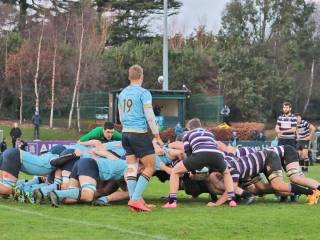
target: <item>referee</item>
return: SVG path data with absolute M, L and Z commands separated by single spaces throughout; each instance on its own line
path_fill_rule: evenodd
M 276 132 L 278 137 L 278 146 L 283 145 L 290 145 L 296 148 L 296 141 L 297 121 L 297 117 L 293 114 L 291 112 L 292 108 L 291 107 L 291 103 L 287 102 L 285 102 L 284 101 L 282 110 L 283 114 L 278 117 L 277 122 L 275 129 Z

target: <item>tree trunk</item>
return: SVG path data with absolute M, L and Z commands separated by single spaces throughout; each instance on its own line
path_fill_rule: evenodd
M 81 132 L 80 117 L 80 88 L 78 88 L 77 95 L 77 100 L 76 104 L 77 112 L 77 123 L 78 131 Z
M 23 89 L 22 76 L 22 72 L 20 64 L 19 66 L 19 75 L 20 91 L 20 106 L 19 113 L 20 125 L 22 124 L 23 120 Z
M 311 67 L 310 78 L 310 82 L 309 89 L 307 97 L 307 100 L 304 106 L 303 113 L 304 115 L 308 107 L 312 93 L 313 86 L 314 80 L 314 72 L 315 60 L 313 56 L 313 58 Z
M 79 55 L 77 72 L 75 85 L 74 88 L 72 101 L 70 110 L 69 115 L 69 119 L 68 126 L 69 130 L 71 128 L 72 118 L 74 108 L 77 92 L 79 91 L 80 79 L 81 64 L 82 58 L 83 45 L 84 29 L 84 24 L 83 19 L 84 17 L 82 12 L 81 34 L 79 46 Z
M 35 111 L 38 112 L 39 112 L 39 95 L 38 80 L 40 64 L 41 50 L 43 36 L 44 24 L 44 18 L 42 22 L 42 27 L 40 37 L 38 46 L 37 59 L 36 74 L 35 72 L 34 83 L 35 98 Z
M 52 76 L 51 93 L 51 105 L 50 120 L 49 125 L 52 130 L 53 127 L 53 114 L 54 110 L 55 96 L 55 80 L 56 66 L 56 62 L 57 46 L 57 42 L 56 42 L 54 47 L 54 51 L 52 67 Z

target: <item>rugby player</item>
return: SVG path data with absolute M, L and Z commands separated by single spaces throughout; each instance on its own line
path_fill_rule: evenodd
M 141 87 L 143 80 L 143 69 L 138 65 L 134 65 L 129 68 L 129 77 L 130 85 L 125 88 L 120 94 L 118 98 L 118 105 L 119 115 L 123 128 L 122 132 L 123 132 L 122 144 L 126 151 L 126 159 L 128 166 L 127 179 L 127 183 L 130 199 L 128 203 L 132 210 L 151 211 L 140 200 L 144 191 L 148 184 L 149 180 L 152 176 L 155 170 L 155 156 L 152 142 L 148 135 L 147 122 L 155 139 L 161 147 L 163 144 L 159 134 L 159 128 L 156 122 L 152 106 L 152 97 L 149 91 Z M 144 166 L 144 169 L 137 182 L 138 164 L 138 158 Z
M 307 121 L 302 119 L 301 115 L 297 114 L 296 113 L 297 119 L 297 148 L 299 152 L 300 162 L 300 166 L 302 167 L 302 171 L 308 171 L 308 168 L 310 164 L 308 153 L 309 143 L 313 136 L 316 130 L 316 128 L 311 124 Z
M 65 150 L 65 147 L 61 145 L 57 145 L 52 147 L 50 151 L 46 153 L 39 156 L 34 155 L 28 152 L 18 149 L 10 149 L 6 150 L 3 154 L 3 158 L 2 163 L 0 168 L 2 172 L 2 176 L 0 180 L 0 195 L 7 196 L 11 194 L 14 187 L 17 181 L 20 171 L 30 175 L 37 176 L 45 176 L 53 172 L 56 168 L 51 163 L 51 161 L 59 157 L 60 153 Z
M 121 141 L 122 139 L 122 134 L 118 132 L 118 131 L 114 129 L 114 124 L 111 122 L 106 122 L 105 121 L 103 129 L 102 127 L 98 127 L 92 130 L 88 133 L 80 138 L 78 142 L 84 145 L 88 145 L 90 140 L 97 140 L 103 143 L 111 141 Z
M 223 174 L 224 182 L 226 191 L 225 191 L 224 195 L 228 201 L 230 207 L 234 207 L 236 206 L 234 189 L 232 179 L 228 168 L 224 159 L 224 153 L 217 149 L 217 145 L 214 138 L 213 134 L 201 128 L 201 122 L 198 118 L 194 118 L 188 122 L 187 127 L 190 131 L 183 137 L 184 148 L 185 152 L 188 156 L 185 160 L 181 161 L 175 165 L 170 176 L 170 191 L 167 202 L 162 208 L 177 208 L 177 193 L 179 186 L 179 177 L 185 173 L 189 171 L 193 171 L 202 169 L 203 167 L 207 167 L 213 170 L 213 169 Z
M 282 107 L 283 114 L 278 117 L 277 122 L 275 129 L 277 133 L 278 139 L 278 146 L 285 145 L 290 145 L 294 147 L 296 147 L 296 139 L 297 121 L 297 117 L 293 114 L 291 113 L 292 107 L 291 109 L 291 105 L 288 101 L 283 103 L 283 109 Z
M 233 180 L 236 187 L 241 182 L 259 175 L 259 173 L 264 173 L 268 180 L 272 189 L 282 195 L 303 194 L 308 195 L 310 199 L 316 197 L 316 193 L 313 189 L 309 189 L 303 188 L 293 183 L 289 184 L 284 182 L 283 178 L 282 171 L 281 161 L 279 155 L 273 151 L 269 150 L 262 150 L 264 151 L 259 151 L 240 158 L 228 156 L 226 158 Z M 219 206 L 225 202 L 226 200 L 225 196 L 223 196 L 215 203 L 210 203 L 207 205 L 212 207 Z M 242 191 L 239 188 L 238 191 Z

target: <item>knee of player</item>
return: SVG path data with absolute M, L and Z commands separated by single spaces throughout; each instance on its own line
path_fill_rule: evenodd
M 80 200 L 83 202 L 91 202 L 93 200 L 95 192 L 96 192 L 96 186 L 95 184 L 87 183 L 83 183 L 85 184 L 81 184 L 81 193 Z
M 94 192 L 86 190 L 82 190 L 81 193 L 80 201 L 83 202 L 92 202 L 94 198 Z

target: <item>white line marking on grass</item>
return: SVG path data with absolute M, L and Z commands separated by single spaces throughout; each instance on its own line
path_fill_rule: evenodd
M 149 239 L 163 240 L 168 239 L 167 237 L 156 235 L 152 235 L 141 232 L 128 230 L 114 226 L 106 224 L 102 224 L 91 222 L 78 220 L 62 218 L 50 216 L 37 212 L 21 209 L 7 206 L 0 204 L 0 208 L 8 210 L 26 214 L 37 216 L 43 218 L 44 218 L 55 221 L 64 222 L 75 224 L 79 224 L 88 226 L 99 227 L 103 227 L 120 232 L 122 233 L 135 235 L 148 238 Z

